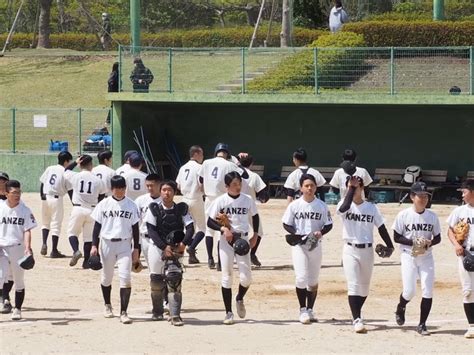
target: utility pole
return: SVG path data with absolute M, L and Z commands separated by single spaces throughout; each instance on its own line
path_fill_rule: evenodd
M 433 0 L 433 20 L 437 21 L 442 20 L 444 20 L 444 0 Z
M 141 16 L 140 14 L 141 2 L 140 0 L 130 0 L 130 28 L 131 32 L 132 50 L 132 54 L 137 57 L 140 53 L 140 48 L 141 44 L 140 35 L 141 24 L 140 20 Z

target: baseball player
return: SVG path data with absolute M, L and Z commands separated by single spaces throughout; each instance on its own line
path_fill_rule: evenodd
M 137 154 L 139 153 L 135 150 L 128 150 L 124 155 L 124 164 L 116 170 L 116 175 L 122 175 L 129 170 L 130 170 L 131 167 L 129 163 L 129 159 L 132 154 Z
M 297 168 L 291 173 L 289 175 L 284 183 L 284 187 L 286 191 L 288 203 L 291 203 L 294 199 L 299 197 L 300 185 L 300 179 L 303 174 L 310 174 L 314 176 L 317 186 L 320 187 L 324 185 L 326 181 L 319 171 L 309 167 L 307 163 L 307 155 L 306 151 L 302 148 L 298 148 L 293 154 L 293 163 Z
M 112 164 L 112 152 L 109 150 L 105 150 L 98 153 L 97 157 L 99 164 L 92 169 L 92 173 L 98 177 L 102 180 L 106 187 L 106 196 L 111 196 L 111 178 L 116 175 L 115 171 L 111 168 Z
M 357 153 L 352 149 L 348 148 L 343 151 L 342 158 L 344 162 L 352 162 L 351 168 L 355 169 L 355 172 L 351 171 L 349 174 L 347 170 L 343 169 L 346 165 L 341 163 L 342 167 L 336 170 L 329 184 L 336 189 L 340 191 L 341 200 L 343 200 L 347 192 L 347 185 L 346 183 L 351 176 L 357 176 L 361 178 L 364 184 L 364 187 L 366 187 L 372 183 L 373 181 L 370 175 L 367 170 L 361 167 L 355 166 L 355 161 L 357 157 Z M 369 193 L 365 193 L 362 196 L 363 199 Z
M 218 197 L 226 193 L 226 189 L 224 181 L 224 176 L 231 171 L 238 171 L 244 179 L 248 179 L 248 174 L 246 170 L 229 160 L 230 156 L 230 150 L 228 145 L 224 143 L 218 143 L 215 148 L 214 153 L 214 158 L 205 160 L 202 165 L 198 173 L 199 181 L 203 186 L 205 198 L 205 216 L 206 222 L 209 217 L 207 211 L 211 203 Z M 212 252 L 213 246 L 213 239 L 214 233 L 212 229 L 206 227 L 206 246 L 208 257 L 208 265 L 210 269 L 216 268 Z M 218 265 L 218 271 L 220 266 Z
M 34 216 L 31 211 L 25 204 L 21 202 L 21 183 L 15 180 L 9 180 L 6 185 L 6 194 L 7 200 L 0 204 L 0 285 L 4 285 L 7 280 L 8 275 L 11 267 L 14 284 L 15 282 L 15 307 L 12 313 L 11 320 L 21 320 L 21 310 L 25 295 L 24 270 L 19 266 L 18 261 L 25 255 L 32 255 L 31 242 L 31 230 L 37 226 Z
M 144 161 L 142 155 L 135 153 L 129 156 L 129 160 L 131 168 L 123 174 L 127 184 L 127 190 L 126 194 L 130 199 L 135 200 L 140 196 L 147 193 L 145 182 L 147 176 L 148 175 L 141 171 Z
M 241 193 L 242 183 L 242 178 L 237 171 L 233 171 L 226 174 L 224 178 L 227 193 L 216 198 L 209 207 L 207 224 L 209 228 L 221 232 L 220 239 L 219 249 L 222 271 L 222 278 L 221 283 L 222 293 L 226 314 L 223 324 L 229 325 L 234 323 L 234 318 L 232 310 L 232 292 L 233 264 L 235 259 L 238 267 L 240 280 L 238 293 L 236 297 L 236 303 L 237 313 L 241 319 L 246 317 L 246 310 L 243 298 L 248 290 L 252 280 L 249 249 L 245 255 L 239 255 L 235 253 L 232 244 L 237 243 L 237 239 L 242 239 L 249 243 L 249 248 L 253 248 L 257 241 L 259 225 L 259 217 L 254 200 L 248 195 Z M 218 214 L 226 214 L 230 221 L 230 226 L 222 226 L 217 220 Z M 251 238 L 249 238 L 249 233 L 252 227 L 254 232 Z M 250 215 L 253 223 L 250 223 L 249 218 Z
M 0 172 L 0 200 L 4 201 L 7 199 L 6 194 L 6 184 L 9 180 L 9 176 L 8 174 L 4 172 Z
M 299 321 L 303 324 L 309 324 L 317 321 L 313 313 L 314 305 L 317 296 L 319 276 L 322 259 L 322 247 L 321 238 L 332 229 L 332 220 L 328 209 L 325 203 L 315 197 L 317 186 L 317 181 L 314 175 L 305 173 L 300 178 L 300 188 L 302 197 L 290 203 L 287 208 L 282 219 L 284 229 L 292 235 L 304 236 L 304 238 L 300 238 L 297 243 L 292 244 L 292 257 L 294 270 L 296 278 L 296 293 L 300 307 Z
M 383 217 L 375 204 L 364 200 L 363 195 L 364 182 L 359 176 L 352 176 L 347 182 L 348 192 L 345 196 L 344 200 L 339 202 L 337 208 L 337 212 L 341 217 L 343 225 L 343 238 L 344 242 L 343 255 L 343 266 L 348 288 L 348 300 L 352 315 L 355 333 L 365 333 L 366 329 L 361 316 L 361 309 L 369 293 L 370 283 L 373 269 L 374 259 L 374 252 L 372 246 L 374 242 L 373 233 L 374 226 L 378 229 L 380 236 L 392 253 L 394 248 L 388 232 L 385 226 Z
M 101 179 L 96 176 L 91 172 L 93 167 L 92 158 L 90 155 L 83 155 L 74 162 L 67 166 L 64 175 L 68 186 L 68 190 L 73 190 L 72 197 L 72 202 L 73 206 L 69 221 L 68 229 L 69 241 L 74 253 L 68 265 L 75 266 L 80 258 L 83 256 L 79 249 L 79 241 L 78 236 L 82 233 L 83 240 L 84 260 L 82 266 L 84 269 L 88 269 L 88 261 L 92 244 L 92 234 L 94 225 L 94 221 L 91 217 L 91 213 L 96 206 L 105 196 L 106 188 Z M 72 171 L 78 163 L 81 171 L 78 173 Z
M 416 289 L 416 284 L 418 277 L 421 281 L 422 297 L 420 309 L 420 319 L 417 331 L 421 336 L 430 335 L 425 324 L 430 312 L 432 303 L 434 280 L 434 261 L 431 247 L 441 242 L 440 225 L 437 215 L 432 211 L 426 209 L 430 195 L 424 182 L 416 182 L 411 186 L 410 193 L 410 197 L 414 205 L 399 212 L 393 224 L 392 228 L 394 231 L 394 241 L 400 244 L 403 291 L 400 295 L 400 300 L 396 310 L 396 323 L 401 326 L 405 323 L 405 311 L 407 303 L 414 297 Z M 415 240 L 421 236 L 424 243 L 423 252 L 419 253 L 415 247 Z
M 10 292 L 14 284 L 13 279 L 12 273 L 10 267 L 10 271 L 6 281 L 3 285 L 2 291 L 2 302 L 1 306 L 0 313 L 4 314 L 8 314 L 11 312 L 12 308 L 10 300 Z M 6 184 L 9 180 L 9 175 L 5 172 L 0 172 L 0 204 L 4 202 L 7 198 L 6 193 Z
M 469 327 L 464 335 L 467 338 L 474 338 L 474 272 L 469 272 L 464 269 L 463 264 L 463 257 L 466 253 L 470 253 L 474 252 L 474 179 L 468 179 L 461 185 L 462 197 L 465 204 L 455 209 L 450 215 L 447 220 L 449 227 L 448 232 L 448 236 L 455 249 L 455 252 L 458 257 L 458 267 L 461 283 L 463 295 L 463 306 Z M 463 244 L 458 243 L 455 237 L 453 227 L 460 221 L 465 221 L 469 226 L 469 233 Z
M 139 236 L 139 212 L 135 203 L 125 196 L 126 182 L 122 176 L 116 175 L 111 180 L 112 196 L 104 199 L 96 206 L 92 214 L 92 218 L 95 222 L 93 232 L 91 254 L 95 256 L 100 252 L 101 261 L 103 266 L 101 276 L 101 287 L 105 306 L 104 317 L 109 318 L 114 317 L 111 302 L 111 291 L 115 265 L 117 264 L 120 283 L 120 321 L 124 324 L 129 324 L 133 321 L 126 315 L 131 293 L 131 273 L 132 263 L 136 264 L 139 260 L 138 252 Z
M 43 241 L 41 249 L 41 255 L 47 255 L 47 241 L 50 230 L 52 235 L 52 250 L 50 254 L 50 258 L 63 258 L 66 256 L 61 253 L 57 249 L 63 218 L 63 198 L 67 193 L 66 183 L 63 177 L 66 165 L 67 167 L 72 160 L 72 155 L 66 151 L 58 153 L 58 164 L 50 166 L 46 169 L 40 178 L 40 195 L 42 202 L 42 237 Z
M 199 264 L 200 262 L 196 255 L 196 248 L 205 235 L 206 226 L 204 209 L 203 190 L 202 186 L 199 182 L 198 174 L 204 157 L 203 154 L 203 149 L 199 146 L 195 145 L 189 148 L 189 152 L 190 160 L 180 168 L 176 179 L 177 185 L 183 196 L 183 200 L 189 207 L 189 212 L 193 219 L 196 233 L 191 243 L 187 249 L 189 255 L 188 262 L 190 264 Z
M 150 276 L 151 295 L 153 308 L 152 320 L 156 321 L 163 320 L 163 295 L 166 289 L 168 293 L 170 321 L 173 326 L 180 326 L 184 325 L 181 315 L 182 293 L 182 268 L 180 260 L 185 249 L 185 245 L 189 245 L 194 234 L 194 226 L 192 218 L 188 211 L 188 206 L 183 202 L 176 204 L 173 199 L 177 191 L 177 184 L 173 181 L 164 181 L 160 187 L 161 203 L 151 203 L 145 217 L 150 243 L 148 250 L 148 257 Z
M 248 154 L 239 157 L 240 164 L 246 169 L 249 176 L 246 184 L 242 184 L 242 192 L 252 197 L 252 199 L 256 202 L 257 198 L 261 203 L 266 203 L 269 199 L 269 192 L 267 186 L 259 175 L 251 170 L 253 163 L 253 157 Z M 263 234 L 263 228 L 260 220 L 257 241 L 251 251 L 250 255 L 252 264 L 257 267 L 261 267 L 261 264 L 256 254 L 258 248 L 260 244 Z

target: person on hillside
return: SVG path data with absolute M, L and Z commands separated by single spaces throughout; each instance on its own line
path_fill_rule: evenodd
M 331 32 L 334 33 L 338 31 L 342 28 L 343 24 L 348 22 L 349 18 L 347 13 L 344 9 L 341 0 L 335 0 L 335 4 L 333 8 L 331 9 L 329 17 L 329 27 Z
M 154 77 L 150 69 L 147 68 L 143 63 L 142 59 L 138 58 L 134 58 L 134 68 L 130 76 L 130 80 L 132 81 L 133 87 L 133 92 L 142 93 L 147 93 L 149 90 L 149 85 L 153 82 Z

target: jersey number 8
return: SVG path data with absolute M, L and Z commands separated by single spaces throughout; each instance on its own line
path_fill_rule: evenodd
M 133 189 L 137 191 L 141 189 L 141 186 L 140 179 L 136 178 L 134 179 L 133 180 Z

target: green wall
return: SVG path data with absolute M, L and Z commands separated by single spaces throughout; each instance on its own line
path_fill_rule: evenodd
M 409 165 L 419 165 L 424 169 L 446 169 L 450 177 L 465 175 L 466 171 L 474 169 L 474 150 L 473 146 L 474 120 L 472 105 L 368 105 L 344 104 L 206 103 L 128 102 L 124 101 L 114 103 L 121 108 L 121 116 L 116 118 L 121 124 L 121 131 L 115 130 L 116 137 L 122 137 L 122 150 L 114 149 L 115 156 L 135 147 L 132 137 L 132 130 L 143 126 L 147 137 L 156 154 L 155 159 L 165 159 L 163 136 L 166 132 L 176 143 L 178 151 L 185 161 L 188 147 L 194 144 L 202 145 L 206 156 L 210 156 L 216 143 L 222 141 L 230 144 L 233 153 L 245 150 L 255 156 L 257 164 L 265 164 L 265 176 L 279 175 L 281 165 L 291 165 L 291 153 L 299 146 L 307 149 L 311 166 L 337 166 L 340 162 L 340 155 L 345 147 L 353 147 L 359 154 L 358 163 L 373 173 L 376 167 L 403 168 Z M 114 147 L 118 147 L 116 139 Z

